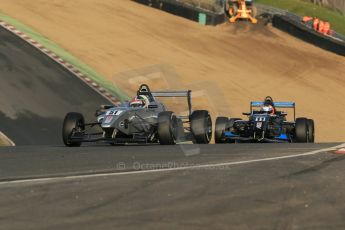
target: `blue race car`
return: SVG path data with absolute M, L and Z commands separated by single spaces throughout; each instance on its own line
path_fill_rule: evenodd
M 274 102 L 270 96 L 266 97 L 264 102 L 250 102 L 250 112 L 242 114 L 248 116 L 249 120 L 243 120 L 239 118 L 218 117 L 216 120 L 215 137 L 215 142 L 218 143 L 253 142 L 289 142 L 312 143 L 314 142 L 314 120 L 302 117 L 296 119 L 295 114 L 295 102 Z M 288 108 L 293 109 L 293 121 L 287 121 L 287 113 L 276 109 Z M 260 106 L 261 110 L 254 110 Z

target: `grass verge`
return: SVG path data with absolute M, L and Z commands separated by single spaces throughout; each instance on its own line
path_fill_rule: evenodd
M 4 14 L 3 12 L 0 12 L 0 19 L 14 26 L 21 31 L 25 33 L 44 46 L 58 55 L 63 59 L 70 63 L 79 69 L 82 73 L 86 75 L 91 79 L 106 89 L 120 100 L 124 100 L 128 99 L 127 95 L 123 92 L 111 82 L 104 77 L 89 66 L 75 57 L 69 53 L 64 49 L 57 44 L 45 37 L 41 34 L 35 31 L 29 27 L 9 16 Z
M 345 16 L 340 13 L 324 7 L 313 4 L 313 3 L 301 0 L 256 0 L 256 2 L 272 6 L 278 8 L 284 9 L 301 16 L 312 16 L 320 18 L 322 20 L 328 21 L 331 23 L 332 29 L 336 30 L 339 33 L 345 35 Z

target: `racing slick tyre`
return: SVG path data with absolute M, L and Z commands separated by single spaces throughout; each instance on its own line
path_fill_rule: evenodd
M 224 15 L 228 18 L 230 18 L 236 15 L 238 10 L 238 8 L 237 3 L 233 3 L 229 0 L 227 0 L 226 2 L 225 0 L 224 9 Z
M 296 142 L 303 143 L 307 143 L 308 141 L 308 119 L 306 118 L 298 118 L 296 119 L 295 130 L 295 138 Z
M 238 6 L 235 4 L 233 4 L 229 9 L 228 13 L 230 17 L 230 18 L 236 16 L 238 11 Z
M 217 117 L 215 125 L 215 143 L 225 143 L 224 133 L 228 128 L 228 123 L 229 119 L 226 117 Z
M 230 18 L 231 17 L 229 13 L 230 4 L 231 4 L 229 0 L 226 0 L 224 4 L 224 15 L 228 18 Z
M 313 143 L 315 142 L 315 132 L 314 121 L 312 119 L 308 119 L 308 142 Z
M 191 114 L 190 119 L 191 131 L 193 135 L 194 139 L 193 142 L 197 144 L 208 144 L 210 141 L 212 137 L 212 120 L 210 115 L 208 111 L 204 110 L 196 110 Z
M 81 132 L 85 130 L 85 123 L 83 115 L 79 113 L 71 112 L 66 115 L 64 120 L 63 125 L 62 135 L 64 144 L 69 147 L 78 147 L 81 145 L 81 141 L 75 140 L 71 140 L 71 135 L 72 137 L 73 132 Z
M 173 113 L 169 111 L 165 111 L 158 114 L 158 139 L 160 144 L 163 145 L 172 145 L 176 144 L 176 141 L 178 129 L 178 121 L 176 117 Z

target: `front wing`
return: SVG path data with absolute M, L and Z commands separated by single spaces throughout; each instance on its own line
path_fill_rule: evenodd
M 225 131 L 227 132 L 224 132 L 224 139 L 229 141 L 242 142 L 258 142 L 277 143 L 282 143 L 291 142 L 291 140 L 287 134 L 281 134 L 272 138 L 256 138 L 248 136 L 249 137 L 241 136 L 239 135 L 229 131 Z

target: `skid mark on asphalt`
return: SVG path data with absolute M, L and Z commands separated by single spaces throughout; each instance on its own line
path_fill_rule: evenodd
M 80 175 L 68 176 L 50 177 L 44 178 L 24 179 L 5 181 L 0 182 L 0 186 L 7 185 L 23 184 L 38 183 L 45 183 L 62 181 L 80 179 L 95 178 L 111 176 L 132 175 L 153 173 L 168 172 L 188 170 L 205 169 L 219 168 L 238 165 L 242 165 L 263 162 L 275 161 L 280 160 L 310 156 L 326 152 L 334 151 L 340 148 L 345 147 L 345 143 L 333 147 L 321 149 L 313 151 L 298 154 L 288 155 L 276 157 L 272 157 L 249 160 L 230 162 L 207 164 L 196 165 L 180 167 L 168 168 L 158 169 L 142 170 L 136 171 L 118 172 L 104 173 Z
M 326 160 L 317 165 L 304 169 L 300 171 L 295 172 L 289 175 L 288 176 L 288 177 L 293 176 L 297 176 L 309 173 L 313 173 L 314 172 L 319 171 L 327 167 L 333 163 L 336 162 L 345 160 L 345 157 L 343 156 L 339 156 L 334 158 Z

